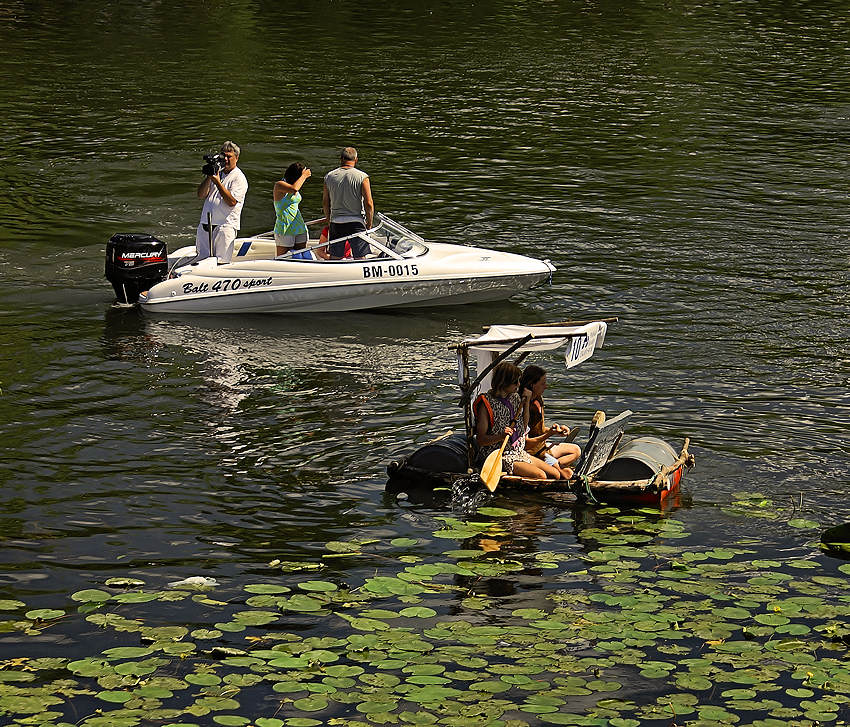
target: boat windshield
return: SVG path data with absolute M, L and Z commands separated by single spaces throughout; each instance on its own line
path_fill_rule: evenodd
M 378 243 L 378 247 L 390 253 L 392 257 L 409 258 L 421 256 L 427 252 L 427 246 L 422 238 L 391 219 L 379 213 L 377 217 L 379 223 L 367 232 L 369 242 L 375 247 L 374 243 Z
M 421 256 L 428 252 L 428 246 L 422 238 L 388 217 L 378 213 L 376 217 L 377 224 L 367 230 L 356 235 L 369 243 L 370 253 L 364 258 L 344 258 L 335 262 L 357 262 L 363 259 L 407 259 Z M 327 247 L 338 240 L 318 242 L 311 237 L 307 250 L 293 250 L 276 259 L 286 259 L 312 261 L 328 260 Z M 325 220 L 313 220 L 306 223 L 308 227 L 319 227 Z M 352 236 L 337 239 L 350 239 Z

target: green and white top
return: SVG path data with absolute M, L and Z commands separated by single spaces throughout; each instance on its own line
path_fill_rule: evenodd
M 291 194 L 287 193 L 279 200 L 275 200 L 274 203 L 276 214 L 276 220 L 274 229 L 274 233 L 280 235 L 286 234 L 291 235 L 307 234 L 307 228 L 299 209 L 299 205 L 302 198 L 299 191 Z

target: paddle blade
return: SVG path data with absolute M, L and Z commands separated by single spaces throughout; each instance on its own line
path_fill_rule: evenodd
M 502 462 L 503 452 L 509 438 L 509 434 L 505 438 L 500 448 L 491 452 L 485 460 L 481 470 L 480 476 L 485 485 L 490 492 L 495 491 L 502 474 Z

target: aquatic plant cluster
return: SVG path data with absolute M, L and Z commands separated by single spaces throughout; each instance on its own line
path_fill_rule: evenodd
M 31 609 L 17 599 L 0 601 L 5 620 L 0 623 L 0 711 L 5 724 L 98 727 L 217 725 L 272 727 L 404 725 L 590 725 L 632 727 L 649 724 L 783 726 L 843 723 L 850 700 L 849 564 L 824 556 L 814 541 L 804 546 L 809 556 L 780 560 L 753 559 L 748 547 L 682 548 L 687 533 L 681 520 L 649 510 L 596 509 L 577 532 L 579 541 L 550 552 L 507 548 L 515 511 L 485 506 L 469 519 L 443 518 L 444 526 L 429 538 L 358 539 L 329 542 L 316 562 L 271 561 L 271 577 L 230 592 L 209 578 L 190 578 L 156 591 L 135 578 L 109 578 L 102 587 L 75 592 L 64 607 Z M 26 657 L 23 635 L 40 636 L 47 630 L 60 633 L 90 654 L 82 658 Z M 799 518 L 777 524 L 795 533 L 816 535 L 818 523 Z M 353 584 L 341 575 L 366 563 L 372 574 Z M 450 550 L 435 552 L 434 544 L 458 540 Z M 759 509 L 756 500 L 741 500 L 735 507 Z

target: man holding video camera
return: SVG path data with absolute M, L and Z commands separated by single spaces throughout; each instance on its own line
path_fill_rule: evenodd
M 204 199 L 200 222 L 196 235 L 196 246 L 199 260 L 215 255 L 222 262 L 231 262 L 233 254 L 234 242 L 240 226 L 241 213 L 248 187 L 248 183 L 244 174 L 237 166 L 240 150 L 239 146 L 231 141 L 227 141 L 222 144 L 219 154 L 205 156 L 206 163 L 202 170 L 206 176 L 197 189 L 198 198 Z

